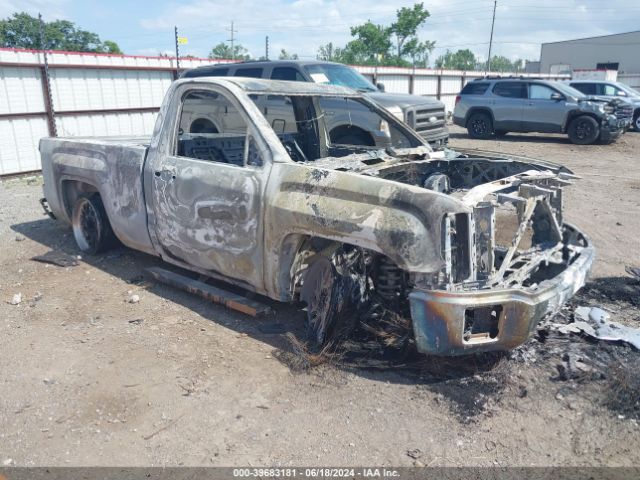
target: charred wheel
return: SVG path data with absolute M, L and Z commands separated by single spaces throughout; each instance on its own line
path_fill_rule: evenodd
M 72 212 L 72 225 L 74 237 L 79 248 L 84 252 L 92 254 L 96 254 L 106 250 L 115 243 L 115 238 L 99 195 L 95 194 L 81 196 L 77 199 Z

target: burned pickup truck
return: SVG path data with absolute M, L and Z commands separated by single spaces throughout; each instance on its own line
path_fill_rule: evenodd
M 317 84 L 253 79 L 205 77 L 175 81 L 167 93 L 151 138 L 44 138 L 40 142 L 46 199 L 53 216 L 71 225 L 79 248 L 88 253 L 99 253 L 117 241 L 207 277 L 216 278 L 276 300 L 305 302 L 309 334 L 320 345 L 361 305 L 375 298 L 400 314 L 411 317 L 417 350 L 424 353 L 447 355 L 513 348 L 526 340 L 542 317 L 556 310 L 584 284 L 595 254 L 586 236 L 562 219 L 562 189 L 576 178 L 565 168 L 549 163 L 480 152 L 434 152 L 419 135 L 375 103 L 350 89 Z M 326 129 L 327 116 L 369 114 L 375 146 L 332 143 Z

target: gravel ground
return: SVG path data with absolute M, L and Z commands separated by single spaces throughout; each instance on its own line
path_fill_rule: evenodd
M 421 366 L 355 367 L 335 362 L 304 371 L 293 370 L 281 358 L 292 349 L 282 333 L 300 333 L 303 314 L 290 306 L 277 306 L 275 318 L 257 321 L 167 287 L 139 280 L 146 267 L 160 264 L 155 258 L 126 249 L 81 259 L 76 267 L 60 267 L 31 261 L 31 257 L 53 250 L 79 255 L 69 228 L 42 215 L 38 202 L 42 188 L 37 178 L 6 181 L 0 184 L 0 341 L 0 465 L 46 466 L 303 465 L 475 466 L 640 465 L 640 437 L 637 382 L 638 352 L 626 346 L 593 343 L 578 336 L 562 336 L 542 326 L 536 337 L 510 355 L 475 357 L 445 361 L 423 358 Z M 640 134 L 628 133 L 613 146 L 573 146 L 562 136 L 510 135 L 500 141 L 471 141 L 460 128 L 452 127 L 451 147 L 479 148 L 547 159 L 566 165 L 583 178 L 565 196 L 567 219 L 589 233 L 599 252 L 592 281 L 575 302 L 585 305 L 603 305 L 630 325 L 640 325 L 640 286 L 624 274 L 625 265 L 640 265 Z M 573 312 L 569 307 L 554 321 L 569 322 Z M 23 298 L 19 305 L 9 304 L 18 292 Z M 128 301 L 137 294 L 140 302 Z

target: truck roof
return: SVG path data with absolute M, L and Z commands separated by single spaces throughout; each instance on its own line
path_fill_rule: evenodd
M 363 97 L 361 94 L 347 87 L 309 82 L 302 82 L 251 78 L 235 77 L 204 77 L 193 77 L 176 80 L 180 83 L 200 83 L 204 82 L 218 85 L 226 87 L 232 86 L 239 88 L 248 93 L 265 94 L 280 94 L 288 96 L 305 96 L 309 95 L 322 96 Z

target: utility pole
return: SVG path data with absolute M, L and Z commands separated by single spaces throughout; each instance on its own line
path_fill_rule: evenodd
M 235 54 L 234 43 L 235 39 L 234 34 L 237 33 L 237 30 L 234 30 L 234 23 L 235 22 L 231 21 L 231 28 L 226 30 L 231 32 L 230 33 L 230 39 L 226 41 L 229 41 L 231 46 L 231 59 L 235 61 Z
M 175 37 L 175 41 L 176 61 L 176 77 L 180 76 L 179 75 L 179 68 L 180 70 L 179 63 L 179 51 L 178 34 L 178 30 L 176 25 L 174 28 Z
M 265 38 L 265 59 L 268 60 L 269 60 L 269 38 L 268 34 Z
M 497 0 L 494 0 L 493 14 L 491 30 L 488 56 L 486 68 L 485 75 L 491 70 L 491 55 L 493 36 L 495 20 L 496 10 L 497 4 Z
M 57 137 L 57 129 L 51 91 L 51 86 L 48 62 L 45 40 L 44 27 L 44 23 L 42 19 L 42 15 L 39 13 L 38 17 L 39 21 L 39 29 L 40 45 L 43 55 L 43 65 L 42 72 L 44 75 L 44 88 L 46 107 L 45 105 L 48 114 L 49 132 L 52 137 Z

